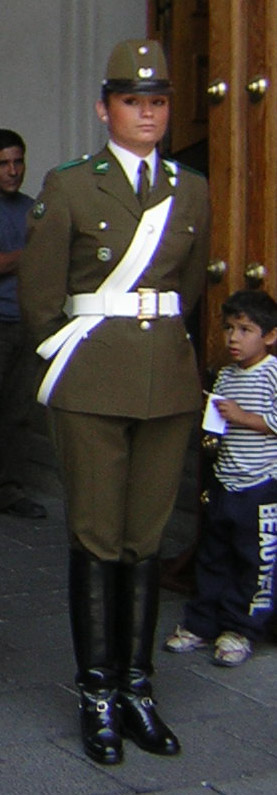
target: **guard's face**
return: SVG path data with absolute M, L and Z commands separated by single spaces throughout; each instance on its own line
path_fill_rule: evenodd
M 9 194 L 15 194 L 19 189 L 23 180 L 25 172 L 25 167 L 24 154 L 21 148 L 16 146 L 12 147 L 8 147 L 0 150 L 0 193 Z
M 102 121 L 107 121 L 110 136 L 114 142 L 126 149 L 140 156 L 146 156 L 163 136 L 167 127 L 169 115 L 169 99 L 167 95 L 151 94 L 126 94 L 112 93 L 109 98 L 109 102 L 107 108 L 101 100 L 97 104 L 97 112 Z

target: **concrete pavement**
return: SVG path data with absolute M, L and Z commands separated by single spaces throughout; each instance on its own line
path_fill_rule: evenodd
M 237 669 L 222 669 L 212 665 L 212 647 L 187 654 L 174 655 L 162 651 L 163 638 L 173 627 L 181 612 L 183 596 L 161 588 L 161 610 L 156 643 L 154 688 L 160 713 L 178 735 L 182 745 L 182 754 L 169 760 L 140 751 L 131 741 L 125 741 L 125 759 L 121 765 L 112 767 L 99 766 L 84 756 L 79 733 L 78 700 L 74 682 L 75 667 L 73 657 L 67 608 L 67 544 L 61 490 L 54 462 L 46 441 L 38 436 L 29 451 L 29 480 L 31 493 L 46 504 L 49 518 L 40 520 L 20 520 L 0 514 L 0 602 L 1 642 L 0 697 L 1 712 L 0 729 L 0 793 L 7 795 L 111 795 L 201 795 L 207 792 L 222 795 L 276 795 L 277 789 L 277 643 L 269 642 L 260 646 L 248 662 Z M 180 510 L 177 519 L 180 527 Z

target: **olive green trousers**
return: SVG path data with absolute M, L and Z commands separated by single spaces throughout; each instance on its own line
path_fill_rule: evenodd
M 180 481 L 186 449 L 195 415 L 190 413 L 146 420 L 79 413 L 51 408 L 51 422 L 64 488 L 66 510 L 71 544 L 74 548 L 79 543 L 100 560 L 134 562 L 147 558 L 159 551 L 163 530 L 174 506 Z

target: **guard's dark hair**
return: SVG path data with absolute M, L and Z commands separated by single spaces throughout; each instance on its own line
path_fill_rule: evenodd
M 112 92 L 110 92 L 112 91 L 105 86 L 107 85 L 102 85 L 101 88 L 101 98 L 105 106 L 108 108 L 109 102 L 109 98 Z
M 165 95 L 172 94 L 173 90 L 170 83 L 167 81 L 156 81 L 151 84 L 149 82 L 142 85 L 137 82 L 125 81 L 114 81 L 114 85 L 113 87 L 111 79 L 107 85 L 103 82 L 101 89 L 101 98 L 106 107 L 108 107 L 111 94 L 134 94 L 138 95 L 143 94 L 156 94 Z
M 0 150 L 7 148 L 14 147 L 19 147 L 22 151 L 24 155 L 26 148 L 25 143 L 21 136 L 16 132 L 10 129 L 0 128 Z
M 260 327 L 264 336 L 277 326 L 277 303 L 266 291 L 253 290 L 238 291 L 231 295 L 222 305 L 222 310 L 223 322 L 231 315 L 238 318 L 243 314 L 247 315 L 249 319 Z

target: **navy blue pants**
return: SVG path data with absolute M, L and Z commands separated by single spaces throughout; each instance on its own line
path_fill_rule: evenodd
M 23 496 L 23 487 L 25 479 L 26 462 L 29 440 L 28 436 L 30 415 L 35 404 L 33 396 L 35 374 L 36 370 L 36 358 L 21 322 L 0 322 L 0 511 Z
M 228 492 L 216 481 L 210 490 L 210 502 L 207 508 L 207 522 L 199 548 L 196 567 L 197 596 L 185 606 L 184 626 L 194 633 L 204 638 L 214 639 L 223 631 L 233 631 L 245 636 L 250 640 L 257 640 L 261 638 L 269 618 L 274 608 L 275 598 L 276 563 L 277 551 L 277 480 L 271 480 L 239 492 Z

